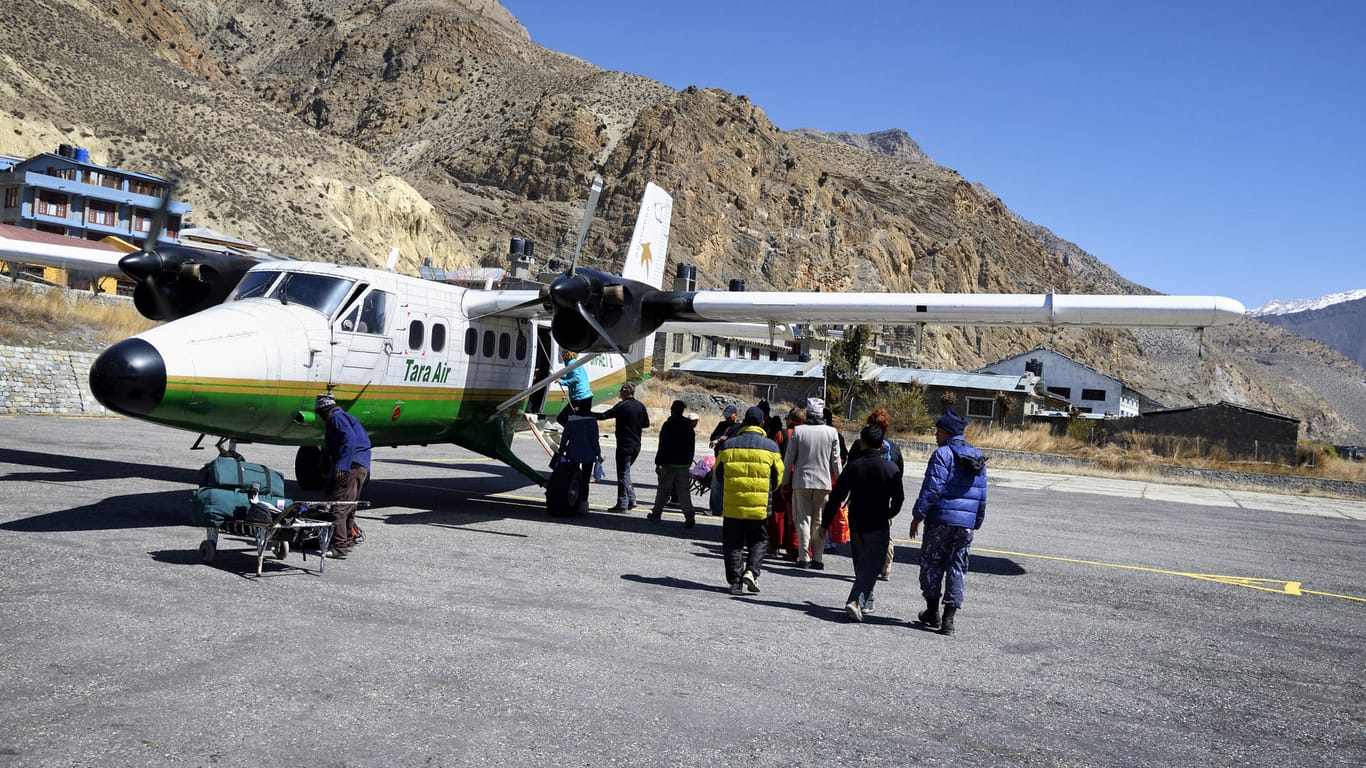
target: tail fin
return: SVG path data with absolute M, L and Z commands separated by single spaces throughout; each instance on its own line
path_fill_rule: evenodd
M 628 248 L 622 276 L 628 279 L 645 283 L 657 288 L 662 287 L 667 258 L 667 252 L 672 209 L 672 197 L 660 187 L 651 182 L 646 186 L 631 242 Z

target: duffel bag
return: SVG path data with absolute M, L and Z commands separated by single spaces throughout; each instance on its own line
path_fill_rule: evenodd
M 245 461 L 229 456 L 221 456 L 204 465 L 200 471 L 199 486 L 204 487 L 245 490 L 255 483 L 259 483 L 261 497 L 278 497 L 285 492 L 284 479 L 282 474 L 263 465 Z

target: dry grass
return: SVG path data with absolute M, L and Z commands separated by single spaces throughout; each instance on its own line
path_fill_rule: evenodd
M 0 282 L 0 343 L 18 346 L 49 347 L 94 351 L 157 325 L 139 314 L 129 300 L 112 297 L 97 297 L 83 292 L 63 290 L 21 282 Z
M 1100 447 L 1066 436 L 1054 436 L 1047 425 L 1032 425 L 1021 429 L 983 428 L 975 422 L 970 425 L 966 436 L 969 442 L 980 447 L 1033 453 L 1069 456 L 1087 460 L 1107 476 L 1173 482 L 1169 476 L 1159 474 L 1153 467 L 1158 464 L 1230 472 L 1238 472 L 1366 482 L 1366 463 L 1343 460 L 1327 454 L 1320 448 L 1302 448 L 1300 461 L 1296 466 L 1237 459 L 1215 450 L 1210 456 L 1200 456 L 1191 442 L 1150 435 L 1131 435 L 1125 446 L 1114 443 Z M 1069 471 L 1058 467 L 1049 467 L 1048 471 Z

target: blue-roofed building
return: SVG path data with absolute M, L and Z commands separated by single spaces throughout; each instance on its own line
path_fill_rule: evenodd
M 92 240 L 114 236 L 142 248 L 170 182 L 166 179 L 142 173 L 92 163 L 85 149 L 62 145 L 56 153 L 45 153 L 26 159 L 0 157 L 0 222 L 45 232 Z M 168 205 L 166 222 L 159 241 L 177 243 L 183 220 L 192 209 L 188 204 L 172 200 Z

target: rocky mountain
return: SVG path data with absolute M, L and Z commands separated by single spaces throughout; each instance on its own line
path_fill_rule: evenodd
M 0 13 L 0 152 L 26 156 L 67 143 L 89 148 L 95 161 L 183 177 L 179 196 L 194 205 L 193 222 L 238 235 L 304 258 L 375 264 L 395 245 L 410 271 L 426 257 L 445 267 L 501 263 L 510 235 L 534 238 L 543 257 L 565 242 L 589 179 L 597 172 L 607 181 L 585 256 L 590 266 L 614 268 L 645 182 L 654 179 L 676 197 L 669 260 L 695 263 L 703 288 L 743 277 L 752 289 L 1038 292 L 1140 291 L 1087 253 L 1016 216 L 985 187 L 933 162 L 906 133 L 894 130 L 866 136 L 778 130 L 749 99 L 719 90 L 675 89 L 539 47 L 516 19 L 494 0 L 7 0 Z M 1366 403 L 1356 404 L 1350 393 L 1361 390 L 1361 367 L 1295 335 L 1249 319 L 1198 339 L 1192 332 L 1056 331 L 946 327 L 927 329 L 920 359 L 925 367 L 971 369 L 1042 342 L 1117 377 L 1170 406 L 1223 399 L 1301 416 L 1312 438 L 1366 440 Z
M 1357 290 L 1309 300 L 1290 302 L 1271 302 L 1249 313 L 1265 322 L 1291 331 L 1329 346 L 1361 365 L 1366 366 L 1366 328 L 1366 290 Z

